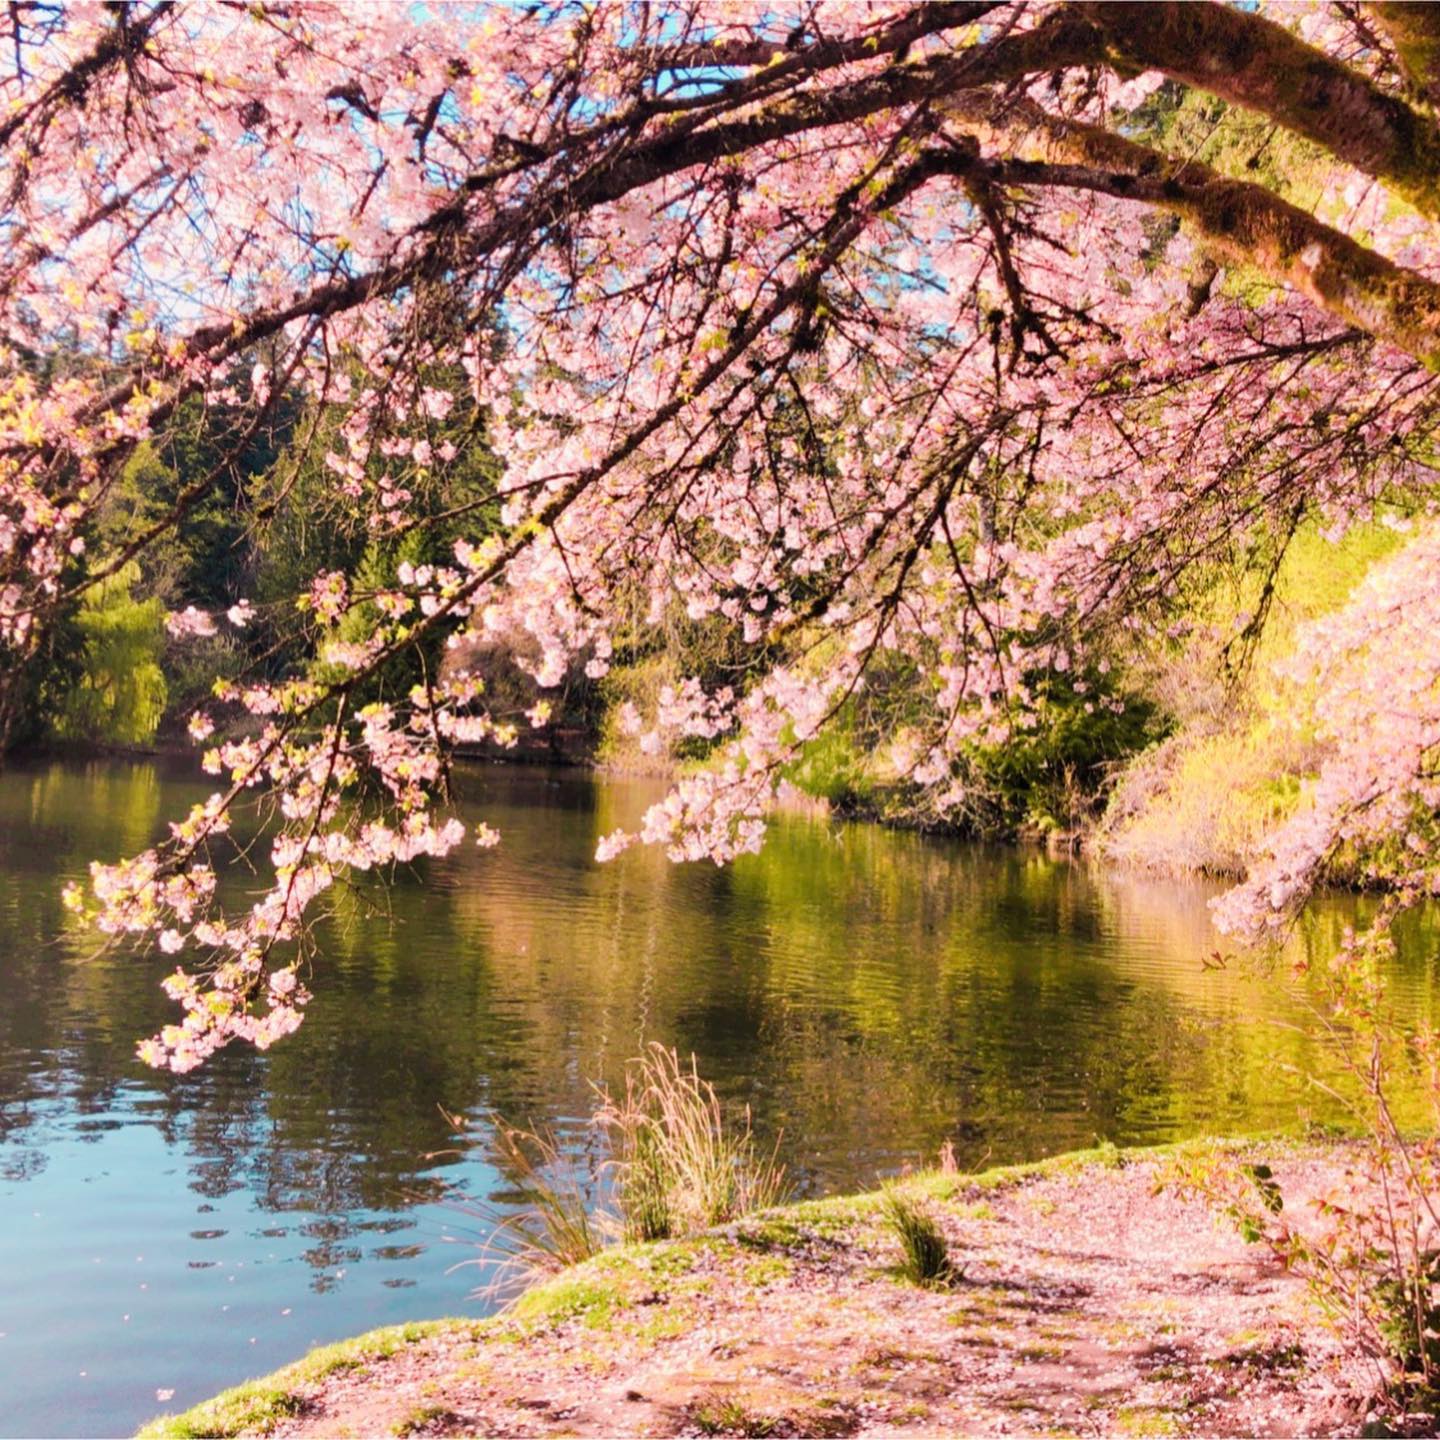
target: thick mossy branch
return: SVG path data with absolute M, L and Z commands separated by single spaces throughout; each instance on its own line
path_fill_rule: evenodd
M 1179 177 L 1107 171 L 1085 166 L 1006 162 L 997 166 L 1001 175 L 1011 182 L 1087 189 L 1144 203 L 1180 216 L 1214 252 L 1248 265 L 1302 293 L 1347 325 L 1397 345 L 1433 371 L 1440 371 L 1440 285 L 1390 262 L 1265 190 L 1213 174 Z
M 1231 179 L 1196 161 L 1165 155 L 1101 127 L 1059 121 L 1031 102 L 999 104 L 987 91 L 956 95 L 947 105 L 947 114 L 1003 158 L 980 161 L 993 181 L 1014 186 L 1076 188 L 1131 200 L 1178 215 L 1210 253 L 1257 268 L 1274 281 L 1298 290 L 1346 325 L 1393 344 L 1433 370 L 1440 370 L 1440 284 L 1394 263 L 1258 184 Z
M 1377 22 L 1394 47 L 1404 76 L 1414 91 L 1432 106 L 1440 105 L 1440 6 L 1408 0 L 1398 4 L 1392 0 L 1381 0 L 1365 6 L 1366 13 Z
M 1090 0 L 1077 6 L 1103 33 L 1107 60 L 1158 70 L 1176 80 L 1267 116 L 1291 131 L 1322 145 L 1339 159 L 1384 182 L 1429 217 L 1440 217 L 1440 129 L 1432 118 L 1279 25 L 1254 14 L 1212 3 L 1120 4 L 1110 0 Z M 1417 18 L 1403 23 L 1415 64 L 1428 66 L 1438 39 L 1434 20 Z M 1385 6 L 1385 10 L 1433 11 L 1430 5 Z

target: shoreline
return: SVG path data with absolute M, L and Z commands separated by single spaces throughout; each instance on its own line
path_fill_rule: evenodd
M 1168 1158 L 1208 1149 L 1272 1164 L 1297 1206 L 1335 1180 L 1352 1142 L 1263 1137 L 1122 1151 L 1110 1146 L 972 1174 L 926 1171 L 898 1182 L 939 1221 L 958 1269 L 953 1284 L 923 1289 L 900 1275 L 898 1245 L 884 1221 L 882 1191 L 786 1204 L 689 1238 L 617 1247 L 531 1286 L 498 1315 L 391 1326 L 317 1349 L 281 1369 L 144 1427 L 141 1437 L 404 1435 L 919 1435 L 923 1434 L 1320 1435 L 1356 1433 L 1371 1377 L 1308 1312 L 1303 1285 L 1198 1207 L 1159 1185 Z
M 1044 832 L 1023 829 L 1013 834 L 984 834 L 969 830 L 911 822 L 878 809 L 838 807 L 828 799 L 787 783 L 772 804 L 774 813 L 830 821 L 874 825 L 884 829 L 983 844 L 1007 845 L 1060 858 L 1106 859 L 1091 847 L 1095 826 L 1080 830 Z M 454 753 L 455 762 L 472 767 L 502 766 L 519 770 L 554 769 L 601 780 L 670 782 L 687 773 L 684 763 L 629 756 L 605 759 L 583 750 L 558 750 L 538 746 L 517 750 L 458 748 Z M 53 740 L 0 751 L 0 771 L 8 760 L 30 765 L 56 761 L 83 765 L 92 761 L 173 762 L 198 758 L 198 750 L 184 734 L 164 734 L 143 745 L 93 741 Z M 1198 872 L 1176 872 L 1174 879 Z

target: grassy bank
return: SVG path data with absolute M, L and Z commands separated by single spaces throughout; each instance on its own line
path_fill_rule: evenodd
M 1284 1420 L 1284 1433 L 1350 1433 L 1362 1377 L 1307 1312 L 1300 1283 L 1269 1268 L 1232 1233 L 1161 1184 L 1167 1166 L 1178 1150 L 1096 1150 L 971 1175 L 930 1171 L 899 1183 L 904 1206 L 932 1226 L 948 1262 L 931 1283 L 917 1283 L 895 1223 L 895 1189 L 781 1206 L 689 1239 L 615 1248 L 529 1289 L 502 1315 L 390 1327 L 314 1351 L 294 1364 L 146 1427 L 143 1436 L 414 1434 L 844 1435 L 862 1433 L 1252 1434 Z M 1344 1144 L 1252 1139 L 1225 1147 L 1273 1165 L 1296 1200 L 1325 1187 L 1343 1161 Z

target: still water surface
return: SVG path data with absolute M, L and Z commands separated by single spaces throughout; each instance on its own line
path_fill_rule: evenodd
M 1203 884 L 1164 883 L 1025 853 L 798 818 L 780 819 L 763 854 L 722 870 L 634 852 L 603 868 L 591 861 L 597 837 L 635 820 L 657 786 L 494 767 L 463 776 L 463 811 L 503 831 L 498 850 L 467 850 L 393 891 L 390 918 L 351 916 L 328 926 L 303 1030 L 265 1055 L 235 1049 L 189 1077 L 158 1076 L 133 1061 L 134 1042 L 172 1017 L 157 985 L 164 959 L 91 958 L 92 942 L 72 931 L 58 896 L 90 861 L 139 850 L 206 791 L 182 765 L 103 763 L 17 767 L 0 776 L 0 1435 L 112 1435 L 295 1357 L 312 1344 L 405 1319 L 484 1311 L 473 1248 L 485 1229 L 434 1194 L 440 1184 L 502 1203 L 507 1183 L 486 1143 L 486 1114 L 574 1130 L 590 1109 L 591 1080 L 616 1081 L 627 1058 L 654 1039 L 691 1053 L 729 1101 L 747 1103 L 805 1191 L 859 1188 L 952 1140 L 964 1161 L 1007 1162 L 1107 1140 L 1125 1144 L 1294 1124 L 1323 1112 L 1298 1075 L 1324 1064 L 1293 1029 L 1306 997 L 1294 983 L 1202 968 L 1213 947 Z M 1396 968 L 1399 1001 L 1416 1016 L 1435 1010 L 1437 925 L 1427 916 L 1411 927 Z M 1329 951 L 1354 902 L 1326 902 L 1295 943 L 1317 957 Z M 440 1107 L 483 1122 L 460 1151 Z

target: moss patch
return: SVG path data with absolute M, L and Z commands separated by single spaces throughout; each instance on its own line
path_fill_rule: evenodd
M 231 1388 L 181 1414 L 155 1418 L 138 1433 L 143 1440 L 206 1440 L 210 1437 L 229 1437 L 245 1432 L 265 1432 L 277 1422 L 305 1408 L 304 1389 L 338 1371 L 362 1366 L 427 1338 L 446 1332 L 476 1333 L 477 1322 L 458 1318 L 380 1328 L 352 1339 L 313 1350 L 302 1359 L 266 1377 Z
M 573 1274 L 537 1287 L 522 1294 L 513 1306 L 512 1313 L 517 1320 L 526 1321 L 560 1322 L 580 1318 L 595 1329 L 608 1325 L 616 1309 L 626 1303 L 616 1286 L 588 1275 Z

